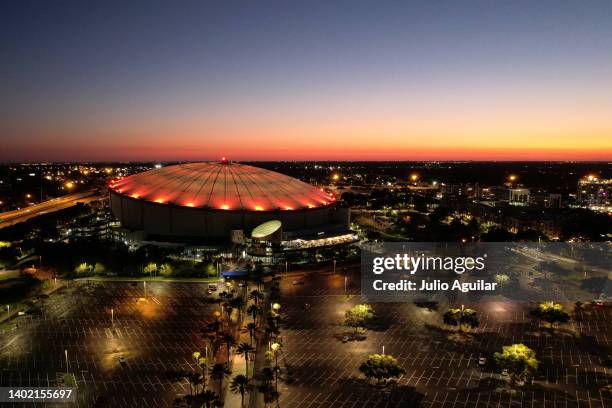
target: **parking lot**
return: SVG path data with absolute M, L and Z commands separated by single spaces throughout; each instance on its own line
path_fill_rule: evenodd
M 578 313 L 571 323 L 552 330 L 542 327 L 528 316 L 529 305 L 514 303 L 491 303 L 470 305 L 479 311 L 480 327 L 462 336 L 440 325 L 444 304 L 433 310 L 410 303 L 374 304 L 381 326 L 368 332 L 365 340 L 342 343 L 342 336 L 351 331 L 342 325 L 345 310 L 359 302 L 359 277 L 339 274 L 333 275 L 310 274 L 303 279 L 304 285 L 293 285 L 294 278 L 283 278 L 281 308 L 283 319 L 281 365 L 285 366 L 280 383 L 280 406 L 292 408 L 311 407 L 577 407 L 611 407 L 609 355 L 612 333 L 610 309 L 594 308 Z M 65 371 L 75 373 L 78 389 L 78 406 L 87 407 L 100 395 L 106 399 L 106 407 L 169 407 L 176 396 L 189 393 L 189 384 L 168 374 L 178 370 L 193 370 L 190 354 L 204 346 L 200 332 L 216 307 L 206 301 L 206 284 L 155 282 L 141 283 L 108 282 L 104 283 L 77 283 L 43 301 L 43 315 L 20 317 L 14 321 L 19 327 L 0 335 L 0 386 L 54 386 Z M 503 346 L 521 341 L 535 350 L 541 363 L 533 384 L 527 384 L 516 392 L 509 392 L 507 381 L 490 366 L 491 355 Z M 381 389 L 368 385 L 358 371 L 359 364 L 371 353 L 381 353 L 384 347 L 385 353 L 395 356 L 406 371 L 393 388 Z M 8 407 L 39 406 L 43 404 L 3 404 Z M 489 363 L 482 367 L 477 363 L 480 357 L 486 357 Z M 120 356 L 126 360 L 123 366 L 119 362 Z
M 174 371 L 184 369 L 192 370 L 191 353 L 202 350 L 204 344 L 200 331 L 210 319 L 215 306 L 206 302 L 206 284 L 192 283 L 149 282 L 145 285 L 141 282 L 132 284 L 125 282 L 91 283 L 79 282 L 44 300 L 43 314 L 39 316 L 22 316 L 14 321 L 19 327 L 0 335 L 0 386 L 54 386 L 66 371 L 74 373 L 78 386 L 77 405 L 87 407 L 97 398 L 103 398 L 109 407 L 169 407 L 177 395 L 189 393 L 189 384 L 170 375 Z M 14 404 L 14 406 L 42 406 L 42 404 Z M 124 364 L 119 363 L 122 356 Z
M 304 285 L 292 285 L 292 279 L 284 279 L 282 284 L 283 298 L 282 303 L 285 326 L 283 332 L 283 361 L 287 366 L 281 387 L 280 407 L 413 407 L 611 407 L 612 397 L 609 390 L 611 369 L 606 365 L 612 338 L 611 309 L 595 308 L 577 314 L 570 324 L 551 330 L 540 325 L 529 317 L 529 304 L 511 303 L 487 303 L 470 305 L 478 310 L 481 323 L 479 328 L 461 336 L 440 324 L 444 305 L 433 311 L 410 303 L 374 304 L 382 327 L 367 332 L 366 340 L 342 343 L 342 336 L 351 331 L 342 326 L 344 311 L 359 301 L 359 277 L 348 275 L 347 293 L 353 296 L 349 299 L 345 296 L 344 275 L 308 276 Z M 515 392 L 510 391 L 507 380 L 491 366 L 492 353 L 512 343 L 523 343 L 536 350 L 540 364 L 534 383 L 521 387 Z M 357 367 L 369 354 L 382 352 L 384 346 L 385 353 L 395 356 L 406 371 L 393 388 L 379 389 L 367 384 Z M 485 366 L 479 366 L 478 361 L 482 356 L 488 360 Z

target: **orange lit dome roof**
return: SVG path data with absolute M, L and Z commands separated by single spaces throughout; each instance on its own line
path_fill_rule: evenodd
M 190 207 L 203 207 L 222 210 L 243 210 L 256 211 L 293 210 L 312 208 L 328 205 L 335 201 L 335 197 L 330 193 L 294 178 L 276 172 L 224 160 L 220 162 L 203 162 L 175 165 L 152 170 L 134 175 L 111 182 L 109 188 L 119 194 L 160 204 L 172 204 Z

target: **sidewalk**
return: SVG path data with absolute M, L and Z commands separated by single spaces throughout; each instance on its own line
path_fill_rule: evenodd
M 244 357 L 236 354 L 237 353 L 232 353 L 230 368 L 232 373 L 229 379 L 228 379 L 224 403 L 224 408 L 241 408 L 241 395 L 232 393 L 229 389 L 229 385 L 234 377 L 241 374 L 247 376 L 247 372 L 246 361 Z M 244 306 L 242 323 L 239 325 L 238 330 L 237 345 L 244 343 L 250 343 L 250 338 L 248 333 L 242 333 L 242 326 L 243 326 L 253 321 L 252 316 L 245 313 L 245 309 L 252 303 L 249 300 L 245 306 Z M 249 360 L 248 378 L 253 379 L 253 364 L 252 360 Z M 248 407 L 251 394 L 246 394 L 244 398 L 244 407 Z M 252 390 L 253 395 L 257 393 L 255 387 Z M 254 387 L 254 383 L 252 379 L 252 383 Z

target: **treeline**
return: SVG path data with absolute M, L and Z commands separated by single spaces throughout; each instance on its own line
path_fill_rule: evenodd
M 37 249 L 37 253 L 41 255 L 43 266 L 57 270 L 57 274 L 69 278 L 92 276 L 109 276 L 132 277 L 148 276 L 179 277 L 207 277 L 216 275 L 216 269 L 209 258 L 199 261 L 178 260 L 170 257 L 170 252 L 162 248 L 152 247 L 144 247 L 134 251 L 128 251 L 126 247 L 109 243 L 95 241 L 97 242 L 86 242 L 41 244 Z

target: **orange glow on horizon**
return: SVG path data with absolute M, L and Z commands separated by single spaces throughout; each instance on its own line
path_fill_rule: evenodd
M 612 125 L 591 126 L 581 123 L 568 128 L 539 125 L 531 128 L 529 123 L 508 125 L 503 121 L 487 126 L 478 127 L 474 124 L 468 127 L 441 120 L 436 121 L 447 124 L 439 129 L 432 124 L 417 124 L 413 126 L 389 125 L 375 121 L 348 126 L 319 126 L 284 123 L 265 123 L 255 127 L 237 127 L 221 124 L 207 128 L 198 124 L 177 126 L 160 124 L 158 129 L 133 128 L 127 124 L 111 130 L 108 137 L 97 137 L 96 133 L 83 128 L 81 132 L 94 133 L 88 140 L 72 140 L 71 133 L 56 132 L 59 140 L 70 140 L 70 149 L 58 144 L 50 146 L 42 142 L 34 143 L 30 150 L 35 158 L 39 151 L 43 158 L 55 157 L 73 160 L 157 161 L 161 160 L 218 161 L 218 156 L 209 152 L 228 151 L 236 161 L 280 160 L 349 161 L 472 160 L 477 161 L 607 161 L 612 160 Z M 18 157 L 23 154 L 17 146 L 3 146 L 4 155 Z M 330 177 L 339 181 L 342 175 L 333 172 Z M 219 135 L 232 135 L 232 138 L 220 138 Z

